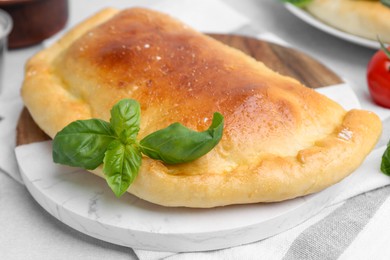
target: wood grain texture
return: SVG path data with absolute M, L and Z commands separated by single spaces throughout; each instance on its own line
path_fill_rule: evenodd
M 23 109 L 19 118 L 16 131 L 17 131 L 16 138 L 16 144 L 19 145 L 27 144 L 35 142 L 45 141 L 50 139 L 50 137 L 45 134 L 38 126 L 33 120 L 30 114 L 26 108 L 23 108 Z
M 219 35 L 213 34 L 212 37 L 226 44 L 241 50 L 251 56 L 267 65 L 271 69 L 280 73 L 294 78 L 300 81 L 309 88 L 317 88 L 342 83 L 342 81 L 340 77 L 315 59 L 299 51 L 272 43 L 248 37 L 236 35 Z M 20 116 L 17 127 L 17 145 L 21 145 L 48 140 L 50 139 L 34 122 L 26 108 L 24 108 Z

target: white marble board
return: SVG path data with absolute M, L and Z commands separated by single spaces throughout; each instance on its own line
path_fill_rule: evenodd
M 81 232 L 96 238 L 116 244 L 139 249 L 177 252 L 200 251 L 219 249 L 240 245 L 260 240 L 284 231 L 297 225 L 317 213 L 332 201 L 345 181 L 335 185 L 319 193 L 283 202 L 266 204 L 237 205 L 207 209 L 170 208 L 151 204 L 127 193 L 119 199 L 115 197 L 103 179 L 80 169 L 53 164 L 51 154 L 51 141 L 47 141 L 20 146 L 16 148 L 16 154 L 22 177 L 28 189 L 37 202 L 52 215 L 64 223 Z M 329 96 L 341 104 L 347 109 L 358 107 L 357 100 L 350 88 L 346 84 L 327 88 L 321 88 L 320 92 Z

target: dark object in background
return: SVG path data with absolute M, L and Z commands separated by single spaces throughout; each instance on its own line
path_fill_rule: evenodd
M 13 28 L 8 38 L 8 48 L 18 48 L 37 44 L 58 32 L 65 26 L 68 18 L 68 0 L 0 0 L 0 9 L 4 10 L 10 14 L 13 20 Z
M 7 42 L 8 36 L 12 28 L 12 19 L 7 13 L 2 10 L 0 10 L 0 93 L 1 93 L 3 81 L 4 79 L 3 75 L 4 71 L 4 58 L 5 52 L 7 48 Z M 1 122 L 1 117 L 0 120 Z

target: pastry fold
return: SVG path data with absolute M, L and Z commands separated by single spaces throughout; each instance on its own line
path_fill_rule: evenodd
M 140 172 L 128 191 L 138 197 L 160 205 L 208 208 L 222 205 L 281 201 L 319 191 L 341 180 L 358 167 L 374 146 L 381 132 L 381 122 L 375 114 L 361 110 L 345 111 L 340 105 L 289 77 L 283 76 L 243 53 L 196 31 L 167 15 L 141 8 L 121 10 L 105 9 L 78 25 L 50 47 L 40 52 L 28 61 L 22 91 L 22 97 L 35 122 L 51 137 L 72 121 L 91 118 L 109 120 L 111 107 L 119 100 L 125 98 L 137 99 L 141 106 L 141 123 L 139 139 L 176 121 L 197 131 L 207 130 L 214 112 L 219 112 L 225 116 L 225 126 L 222 140 L 211 152 L 193 162 L 176 165 L 167 165 L 159 161 L 143 158 Z M 103 176 L 101 166 L 93 173 Z

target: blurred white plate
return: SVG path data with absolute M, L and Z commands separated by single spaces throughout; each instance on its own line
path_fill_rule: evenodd
M 291 4 L 284 4 L 288 10 L 293 14 L 305 22 L 325 32 L 342 39 L 359 45 L 375 49 L 379 49 L 380 45 L 375 41 L 364 38 L 354 35 L 348 33 L 337 29 L 328 25 L 321 21 L 304 10 Z

